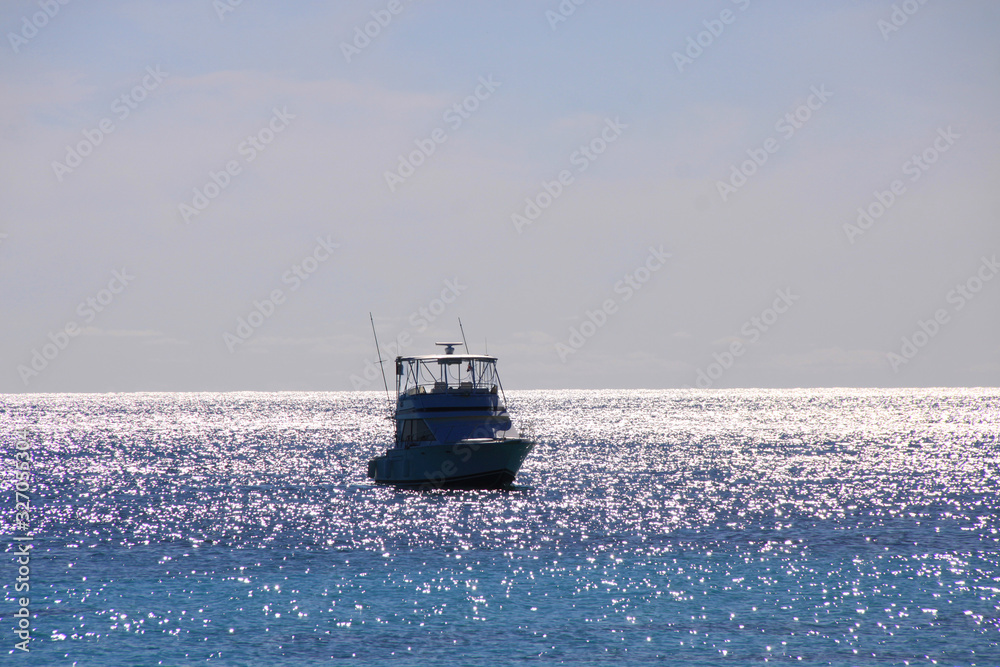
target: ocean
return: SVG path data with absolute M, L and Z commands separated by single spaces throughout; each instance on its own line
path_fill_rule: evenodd
M 371 484 L 365 463 L 390 443 L 392 427 L 385 395 L 370 392 L 45 395 L 0 396 L 6 494 L 1 524 L 7 546 L 0 631 L 13 665 L 617 665 L 1000 665 L 1000 390 L 996 389 L 734 390 L 509 391 L 510 412 L 538 441 L 510 491 L 400 491 Z M 33 473 L 16 477 L 19 462 Z

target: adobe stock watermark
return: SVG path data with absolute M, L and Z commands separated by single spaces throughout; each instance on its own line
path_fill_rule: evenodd
M 109 116 L 102 119 L 92 128 L 82 130 L 83 139 L 73 145 L 66 145 L 66 152 L 62 162 L 53 161 L 51 165 L 58 182 L 62 182 L 65 177 L 83 164 L 85 158 L 89 156 L 116 128 L 113 118 Z M 140 83 L 115 99 L 110 105 L 110 109 L 119 122 L 126 120 L 152 92 L 157 89 L 169 74 L 160 70 L 160 65 L 146 67 L 144 76 L 142 76 Z
M 727 181 L 717 181 L 717 189 L 723 202 L 745 185 L 768 161 L 770 157 L 779 151 L 782 145 L 780 141 L 772 136 L 763 141 L 760 147 L 751 148 L 746 150 L 749 159 L 731 166 L 731 172 Z M 788 141 L 812 118 L 814 113 L 823 107 L 833 95 L 822 83 L 819 87 L 811 86 L 809 94 L 805 102 L 779 118 L 773 127 L 783 140 Z
M 248 314 L 237 318 L 236 326 L 233 333 L 226 331 L 222 337 L 230 353 L 234 353 L 239 345 L 248 341 L 262 325 L 273 316 L 279 306 L 286 302 L 288 296 L 282 288 L 274 288 L 265 299 L 253 300 L 253 306 Z M 333 242 L 328 234 L 327 238 L 317 237 L 317 243 L 309 254 L 286 270 L 281 277 L 282 284 L 289 285 L 288 292 L 295 292 L 327 261 L 332 257 L 333 253 L 340 245 Z
M 362 53 L 382 32 L 386 28 L 391 24 L 395 17 L 401 13 L 405 7 L 402 0 L 389 0 L 384 9 L 372 10 L 370 14 L 373 20 L 367 22 L 360 26 L 355 27 L 351 42 L 340 42 L 340 49 L 347 63 L 351 62 L 352 58 Z M 406 0 L 407 5 L 413 0 Z
M 288 112 L 287 107 L 280 109 L 274 107 L 269 121 L 257 133 L 248 136 L 236 147 L 237 155 L 243 159 L 234 158 L 227 161 L 219 171 L 209 170 L 207 182 L 201 187 L 193 187 L 193 196 L 190 203 L 183 202 L 178 205 L 179 212 L 185 223 L 190 223 L 192 219 L 201 213 L 232 184 L 234 178 L 242 173 L 244 165 L 251 163 L 274 141 L 277 136 L 286 130 L 290 123 L 296 116 Z
M 902 3 L 892 5 L 892 11 L 889 16 L 888 20 L 881 18 L 877 20 L 876 24 L 882 35 L 884 41 L 888 41 L 891 34 L 901 29 L 909 20 L 914 15 L 919 11 L 922 6 L 926 4 L 927 0 L 904 0 Z
M 546 10 L 545 15 L 552 31 L 555 31 L 560 24 L 566 21 L 574 14 L 578 7 L 584 4 L 587 0 L 561 0 L 555 10 Z
M 81 328 L 77 320 L 70 320 L 54 333 L 50 331 L 47 336 L 49 341 L 31 350 L 31 358 L 28 364 L 20 364 L 15 368 L 26 388 L 31 379 L 40 375 L 69 345 L 70 341 L 81 333 Z M 124 268 L 112 271 L 112 277 L 105 288 L 88 297 L 77 306 L 76 312 L 85 324 L 91 324 L 101 312 L 107 309 L 135 278 Z
M 227 14 L 234 12 L 240 6 L 241 6 L 244 0 L 213 0 L 213 9 L 215 10 L 220 22 L 225 20 Z
M 894 204 L 907 190 L 903 179 L 894 179 L 884 191 L 876 189 L 873 193 L 873 200 L 866 205 L 857 209 L 858 214 L 854 224 L 844 223 L 843 228 L 849 242 L 853 245 L 856 239 L 870 229 Z M 902 175 L 909 176 L 909 182 L 916 182 L 937 162 L 941 155 L 949 150 L 961 136 L 953 131 L 951 125 L 946 128 L 938 128 L 937 135 L 931 144 L 919 154 L 914 154 L 901 165 Z
M 534 223 L 563 193 L 574 182 L 576 177 L 571 169 L 563 169 L 551 181 L 543 180 L 540 191 L 533 197 L 526 197 L 523 211 L 513 213 L 510 218 L 518 235 L 522 233 L 524 228 Z M 608 146 L 618 140 L 622 133 L 628 126 L 617 117 L 613 120 L 606 119 L 601 133 L 572 152 L 569 158 L 570 165 L 576 168 L 577 174 L 582 173 L 607 150 Z
M 555 344 L 555 350 L 561 361 L 565 364 L 570 355 L 576 354 L 602 328 L 606 325 L 610 317 L 618 312 L 620 304 L 630 301 L 633 297 L 666 263 L 671 254 L 664 251 L 662 244 L 658 248 L 648 247 L 649 252 L 643 264 L 627 274 L 613 285 L 613 293 L 620 296 L 620 303 L 618 297 L 613 296 L 605 299 L 597 309 L 585 311 L 585 320 L 578 326 L 570 326 L 568 337 L 565 342 L 560 341 Z
M 460 282 L 458 276 L 445 280 L 440 295 L 410 314 L 408 321 L 410 328 L 405 328 L 384 347 L 388 360 L 392 360 L 413 344 L 413 334 L 425 332 L 433 322 L 440 318 L 468 287 Z M 375 380 L 381 377 L 378 357 L 365 360 L 365 366 L 361 375 L 353 374 L 349 377 L 354 391 L 369 388 Z
M 34 536 L 31 527 L 31 508 L 33 473 L 33 464 L 30 444 L 23 433 L 18 436 L 14 446 L 13 467 L 15 471 L 15 509 L 15 529 L 16 533 L 13 537 L 16 549 L 14 555 L 17 566 L 17 576 L 13 589 L 15 593 L 30 594 L 31 571 L 30 566 Z M 15 621 L 14 633 L 20 641 L 13 644 L 16 650 L 30 652 L 31 626 L 30 597 L 15 597 L 19 609 L 13 614 Z
M 40 31 L 50 23 L 65 5 L 69 4 L 70 0 L 38 0 L 37 4 L 41 10 L 29 16 L 22 16 L 21 30 L 17 33 L 8 32 L 8 39 L 15 54 L 19 53 L 21 47 L 27 45 L 29 41 L 38 35 Z
M 400 154 L 398 158 L 398 165 L 395 171 L 384 171 L 384 177 L 390 192 L 395 192 L 396 188 L 403 183 L 436 152 L 438 146 L 446 142 L 449 137 L 448 130 L 437 126 L 426 138 L 413 140 L 417 148 L 406 155 Z M 480 108 L 480 103 L 487 101 L 502 84 L 494 79 L 492 74 L 485 77 L 479 76 L 477 88 L 460 102 L 455 103 L 444 112 L 442 119 L 451 132 L 457 131 L 472 114 Z
M 899 351 L 886 353 L 886 359 L 893 371 L 897 373 L 902 366 L 909 363 L 928 343 L 938 335 L 943 327 L 950 322 L 953 314 L 962 310 L 983 288 L 985 284 L 993 279 L 1000 270 L 1000 265 L 995 254 L 991 258 L 982 257 L 980 265 L 973 275 L 947 292 L 945 301 L 952 306 L 950 312 L 948 308 L 937 308 L 928 320 L 918 320 L 916 329 L 911 335 L 902 337 Z
M 707 19 L 702 22 L 705 29 L 687 38 L 687 43 L 684 52 L 674 51 L 672 55 L 675 64 L 679 72 L 683 73 L 685 67 L 694 63 L 723 33 L 728 26 L 736 22 L 738 15 L 728 8 L 722 10 L 717 19 Z M 741 12 L 746 10 L 750 5 L 750 0 L 731 0 Z
M 741 325 L 739 333 L 743 338 L 731 342 L 727 350 L 721 353 L 713 353 L 713 361 L 704 368 L 697 369 L 695 384 L 698 388 L 705 389 L 711 388 L 715 381 L 719 380 L 727 370 L 733 367 L 737 359 L 747 351 L 747 345 L 743 340 L 748 340 L 750 344 L 754 344 L 760 340 L 762 334 L 770 330 L 783 314 L 787 312 L 800 297 L 792 293 L 789 288 L 777 290 L 775 298 L 770 307 L 766 308 L 758 315 L 752 317 Z

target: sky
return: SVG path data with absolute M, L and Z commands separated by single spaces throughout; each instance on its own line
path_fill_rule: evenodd
M 990 0 L 782 2 L 723 0 L 692 2 L 549 0 L 497 2 L 381 0 L 345 3 L 187 0 L 125 1 L 5 1 L 0 9 L 0 318 L 0 393 L 175 391 L 275 391 L 382 390 L 369 312 L 385 357 L 433 353 L 435 341 L 468 338 L 469 352 L 497 355 L 505 389 L 997 386 L 1000 379 L 1000 41 L 1000 5 Z

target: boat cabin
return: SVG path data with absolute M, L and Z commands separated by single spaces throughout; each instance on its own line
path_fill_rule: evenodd
M 401 357 L 396 357 L 396 378 L 397 402 L 395 414 L 397 446 L 405 447 L 428 443 L 453 443 L 471 439 L 492 439 L 505 437 L 506 431 L 511 428 L 511 422 L 503 402 L 498 394 L 500 383 L 496 368 L 497 358 L 488 355 L 454 354 L 454 348 L 462 343 L 436 343 L 445 347 L 445 354 Z

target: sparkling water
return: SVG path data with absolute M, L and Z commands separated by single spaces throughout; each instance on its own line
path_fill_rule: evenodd
M 0 571 L 4 593 L 2 649 L 22 664 L 55 665 L 414 665 L 597 664 L 1000 665 L 1000 389 L 796 390 L 540 391 L 507 393 L 515 423 L 529 423 L 538 442 L 511 490 L 418 492 L 374 486 L 366 477 L 367 461 L 388 446 L 393 429 L 384 395 L 361 393 L 132 394 L 3 396 L 0 405 L 8 508 L 1 514 L 9 561 Z M 15 506 L 16 442 L 28 442 L 31 464 L 30 653 L 16 650 L 17 580 Z

